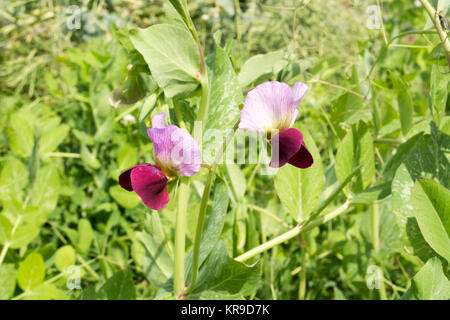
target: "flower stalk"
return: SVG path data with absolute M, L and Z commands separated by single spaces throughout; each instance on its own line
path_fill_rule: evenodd
M 174 291 L 177 298 L 182 298 L 184 295 L 184 285 L 185 287 L 184 275 L 185 244 L 186 213 L 187 211 L 187 204 L 189 189 L 189 179 L 186 177 L 181 177 L 180 184 L 178 194 L 178 207 L 176 219 L 175 241 L 174 264 Z
M 290 230 L 275 238 L 254 248 L 235 258 L 235 260 L 239 262 L 243 262 L 248 260 L 270 249 L 295 237 L 299 235 L 300 233 L 308 231 L 320 225 L 329 221 L 338 216 L 347 210 L 350 206 L 351 202 L 347 200 L 345 203 L 333 211 L 321 217 L 315 219 L 302 225 L 299 224 Z

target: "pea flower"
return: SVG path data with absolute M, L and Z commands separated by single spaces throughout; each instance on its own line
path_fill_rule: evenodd
M 201 162 L 201 153 L 197 143 L 187 131 L 174 125 L 166 125 L 164 120 L 166 113 L 156 114 L 152 119 L 152 127 L 147 132 L 150 139 L 153 143 L 155 165 L 145 163 L 137 165 L 123 172 L 119 177 L 119 183 L 121 187 L 128 191 L 135 191 L 147 207 L 156 210 L 162 209 L 169 201 L 169 197 L 167 188 L 167 184 L 174 176 L 192 176 L 200 170 Z
M 298 114 L 297 106 L 309 89 L 307 85 L 301 82 L 296 82 L 292 89 L 286 84 L 276 81 L 271 81 L 260 84 L 250 91 L 249 91 L 240 114 L 240 121 L 239 128 L 242 129 L 252 131 L 259 135 L 266 135 L 274 148 L 269 166 L 273 168 L 278 168 L 288 163 L 299 168 L 309 168 L 313 163 L 313 158 L 304 143 L 302 133 L 298 130 L 291 127 L 295 121 Z

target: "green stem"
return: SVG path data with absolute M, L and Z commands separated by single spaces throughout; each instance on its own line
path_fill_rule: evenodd
M 303 225 L 298 225 L 285 233 L 259 246 L 254 248 L 235 258 L 235 260 L 239 262 L 243 262 L 282 243 L 291 239 L 297 236 L 302 232 L 308 231 L 322 224 L 327 222 L 346 211 L 350 205 L 350 201 L 346 201 L 343 205 L 331 212 L 323 216 L 313 220 Z
M 446 33 L 443 29 L 439 18 L 439 14 L 428 1 L 429 0 L 420 0 L 420 1 L 427 12 L 435 27 L 442 43 L 449 68 L 450 68 L 450 42 Z
M 7 241 L 4 245 L 0 254 L 0 267 L 2 264 L 4 259 L 9 248 L 9 244 Z
M 202 92 L 199 109 L 197 115 L 197 121 L 201 121 L 202 125 L 202 130 L 199 132 L 195 132 L 194 135 L 194 139 L 196 139 L 196 141 L 200 142 L 202 135 L 202 131 L 205 129 L 206 125 L 209 106 L 209 97 L 210 93 L 207 75 L 205 74 L 203 77 L 201 84 L 201 88 Z
M 178 207 L 176 219 L 175 242 L 175 246 L 174 253 L 175 257 L 174 262 L 174 292 L 176 297 L 181 298 L 184 296 L 184 271 L 185 249 L 185 236 L 186 220 L 187 204 L 189 188 L 189 179 L 186 177 L 182 177 L 180 180 L 180 185 L 178 193 Z
M 202 197 L 201 202 L 197 225 L 195 238 L 194 243 L 193 256 L 192 279 L 191 284 L 187 291 L 188 294 L 194 290 L 197 278 L 199 266 L 199 256 L 201 239 L 205 217 L 206 215 L 208 200 L 218 163 L 219 163 L 229 143 L 232 139 L 236 130 L 237 130 L 239 124 L 239 120 L 234 126 L 232 132 L 228 135 L 221 148 L 218 152 L 209 172 Z
M 379 213 L 378 206 L 377 202 L 374 202 L 372 206 L 372 217 L 371 215 L 372 221 L 372 244 L 374 249 L 378 251 L 379 245 Z
M 306 292 L 306 262 L 307 258 L 306 249 L 307 249 L 306 245 L 302 245 L 301 248 L 301 268 L 299 276 L 300 281 L 299 284 L 299 294 L 298 299 L 301 300 L 305 300 Z

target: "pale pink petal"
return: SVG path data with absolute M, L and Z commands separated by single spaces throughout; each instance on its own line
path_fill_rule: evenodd
M 261 84 L 249 91 L 245 100 L 243 108 L 241 111 L 239 128 L 252 131 L 258 133 L 264 134 L 276 129 L 280 131 L 289 127 L 295 118 L 296 114 L 296 105 L 293 92 L 287 84 L 275 81 L 269 81 Z
M 295 104 L 295 108 L 298 105 L 306 93 L 309 89 L 309 87 L 304 83 L 300 82 L 296 82 L 293 87 L 293 92 Z
M 192 176 L 200 170 L 201 160 L 201 153 L 197 143 L 186 130 L 173 125 L 164 125 L 164 118 L 165 114 L 160 114 L 153 117 L 152 124 L 155 119 L 157 127 L 153 127 L 147 130 L 148 134 L 153 143 L 155 163 L 168 175 L 187 176 Z

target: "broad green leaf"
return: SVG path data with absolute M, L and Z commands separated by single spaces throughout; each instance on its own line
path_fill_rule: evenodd
M 383 174 L 385 178 L 389 180 L 393 178 L 397 169 L 401 164 L 405 158 L 414 147 L 415 149 L 416 143 L 420 140 L 423 135 L 421 132 L 400 145 L 393 156 L 389 159 L 385 166 L 383 170 Z
M 89 220 L 85 219 L 80 219 L 78 223 L 78 236 L 77 249 L 82 253 L 88 250 L 92 242 L 93 238 L 93 232 L 91 224 L 90 224 Z
M 27 256 L 25 260 L 20 263 L 19 266 L 17 278 L 18 283 L 21 289 L 25 291 L 29 291 L 41 284 L 44 279 L 45 275 L 45 270 L 44 261 L 42 257 L 39 253 L 33 252 Z
M 58 269 L 60 272 L 64 272 L 71 266 L 75 264 L 76 257 L 76 253 L 72 246 L 68 245 L 67 245 L 58 249 L 58 250 L 55 255 L 55 264 Z
M 351 191 L 356 194 L 364 190 L 371 185 L 375 172 L 375 164 L 372 137 L 366 126 L 362 123 L 359 123 L 359 125 L 352 128 L 346 135 L 339 145 L 336 157 L 335 171 L 338 181 L 342 183 L 345 179 L 353 170 L 357 165 L 362 164 L 362 167 L 360 171 L 357 175 L 357 179 L 350 186 Z
M 209 68 L 210 92 L 209 111 L 202 144 L 202 161 L 205 163 L 210 163 L 214 160 L 217 150 L 221 147 L 224 140 L 239 118 L 240 111 L 239 106 L 243 101 L 243 95 L 231 62 L 225 50 L 221 48 L 216 41 L 214 55 L 209 58 L 207 62 Z
M 28 158 L 32 151 L 34 143 L 34 131 L 33 124 L 35 120 L 35 116 L 30 112 L 26 110 L 22 109 L 11 115 L 10 119 L 9 124 L 6 129 L 6 132 L 9 138 L 10 149 L 18 155 L 24 158 Z
M 142 232 L 137 232 L 136 235 L 139 241 L 141 242 L 145 249 L 145 254 L 140 262 L 143 268 L 143 272 L 150 283 L 155 286 L 158 287 L 165 283 L 172 274 L 173 272 L 173 260 L 167 250 L 167 238 L 163 238 L 157 237 L 157 240 L 149 234 Z
M 130 209 L 136 207 L 141 201 L 141 200 L 138 195 L 134 192 L 130 192 L 126 190 L 125 190 L 118 185 L 113 185 L 109 190 L 109 192 L 115 201 L 121 205 L 122 207 Z
M 20 159 L 12 158 L 6 158 L 0 176 L 0 199 L 3 203 L 8 202 L 14 200 L 21 202 L 23 198 L 23 189 L 28 185 L 29 179 L 29 173 L 26 167 Z
M 284 51 L 277 51 L 264 54 L 256 55 L 247 60 L 241 68 L 238 77 L 239 84 L 243 89 L 259 79 L 265 77 L 269 77 L 277 73 L 281 70 L 286 66 L 288 62 L 284 58 L 285 54 Z
M 436 252 L 449 261 L 450 261 L 450 192 L 446 188 L 431 180 L 417 180 L 412 190 L 412 205 L 414 209 L 414 213 L 421 231 L 425 239 L 428 243 Z
M 133 146 L 128 144 L 124 144 L 119 150 L 117 159 L 118 171 L 122 172 L 123 171 L 133 166 L 137 163 L 138 159 L 138 152 L 137 148 Z
M 246 295 L 254 290 L 254 286 L 258 280 L 258 267 L 254 266 L 249 267 L 230 258 L 222 241 L 219 241 L 216 246 L 207 259 L 200 271 L 198 281 L 196 287 L 192 293 L 193 297 L 204 291 L 213 291 L 219 294 L 223 293 Z
M 282 204 L 296 221 L 300 221 L 305 219 L 316 209 L 325 181 L 324 171 L 320 154 L 312 137 L 307 129 L 303 126 L 298 127 L 302 133 L 305 144 L 313 156 L 314 162 L 312 166 L 306 169 L 299 169 L 288 164 L 279 169 L 275 177 L 275 187 Z
M 450 282 L 444 274 L 441 262 L 436 256 L 427 262 L 417 274 L 413 277 L 411 286 L 401 299 L 422 300 L 446 300 L 450 299 Z
M 7 300 L 13 295 L 16 284 L 17 272 L 17 270 L 15 269 L 13 264 L 4 264 L 0 265 L 0 300 Z
M 344 129 L 349 127 L 348 119 L 350 119 L 353 123 L 355 119 L 355 114 L 359 113 L 364 107 L 363 100 L 359 97 L 353 94 L 349 93 L 344 93 L 335 100 L 332 103 L 331 121 L 339 137 L 341 138 L 346 134 Z
M 136 300 L 136 292 L 132 277 L 132 273 L 129 271 L 119 271 L 106 281 L 106 282 L 99 290 L 97 294 L 97 299 L 116 300 Z
M 68 299 L 68 297 L 64 291 L 57 288 L 54 284 L 48 283 L 42 283 L 30 291 L 26 293 L 23 299 L 26 300 L 64 300 Z
M 69 132 L 70 128 L 68 125 L 63 124 L 44 132 L 40 138 L 39 147 L 39 156 L 44 157 L 47 153 L 55 151 L 58 147 L 64 140 Z
M 43 217 L 41 224 L 45 223 L 47 217 L 56 207 L 59 195 L 60 189 L 60 179 L 59 174 L 55 166 L 49 164 L 39 168 L 36 178 L 36 183 L 35 183 L 32 191 L 31 204 L 39 208 Z
M 40 209 L 36 207 L 30 206 L 23 208 L 21 203 L 14 202 L 9 204 L 0 214 L 0 243 L 4 245 L 8 244 L 10 248 L 17 249 L 28 245 L 39 233 L 41 222 L 45 220 Z
M 174 25 L 160 24 L 144 29 L 139 29 L 131 32 L 131 39 L 137 50 L 142 54 L 150 69 L 153 77 L 160 87 L 164 89 L 165 95 L 170 98 L 177 97 L 185 97 L 196 90 L 199 84 L 200 60 L 198 51 L 194 40 L 189 32 L 184 29 Z

